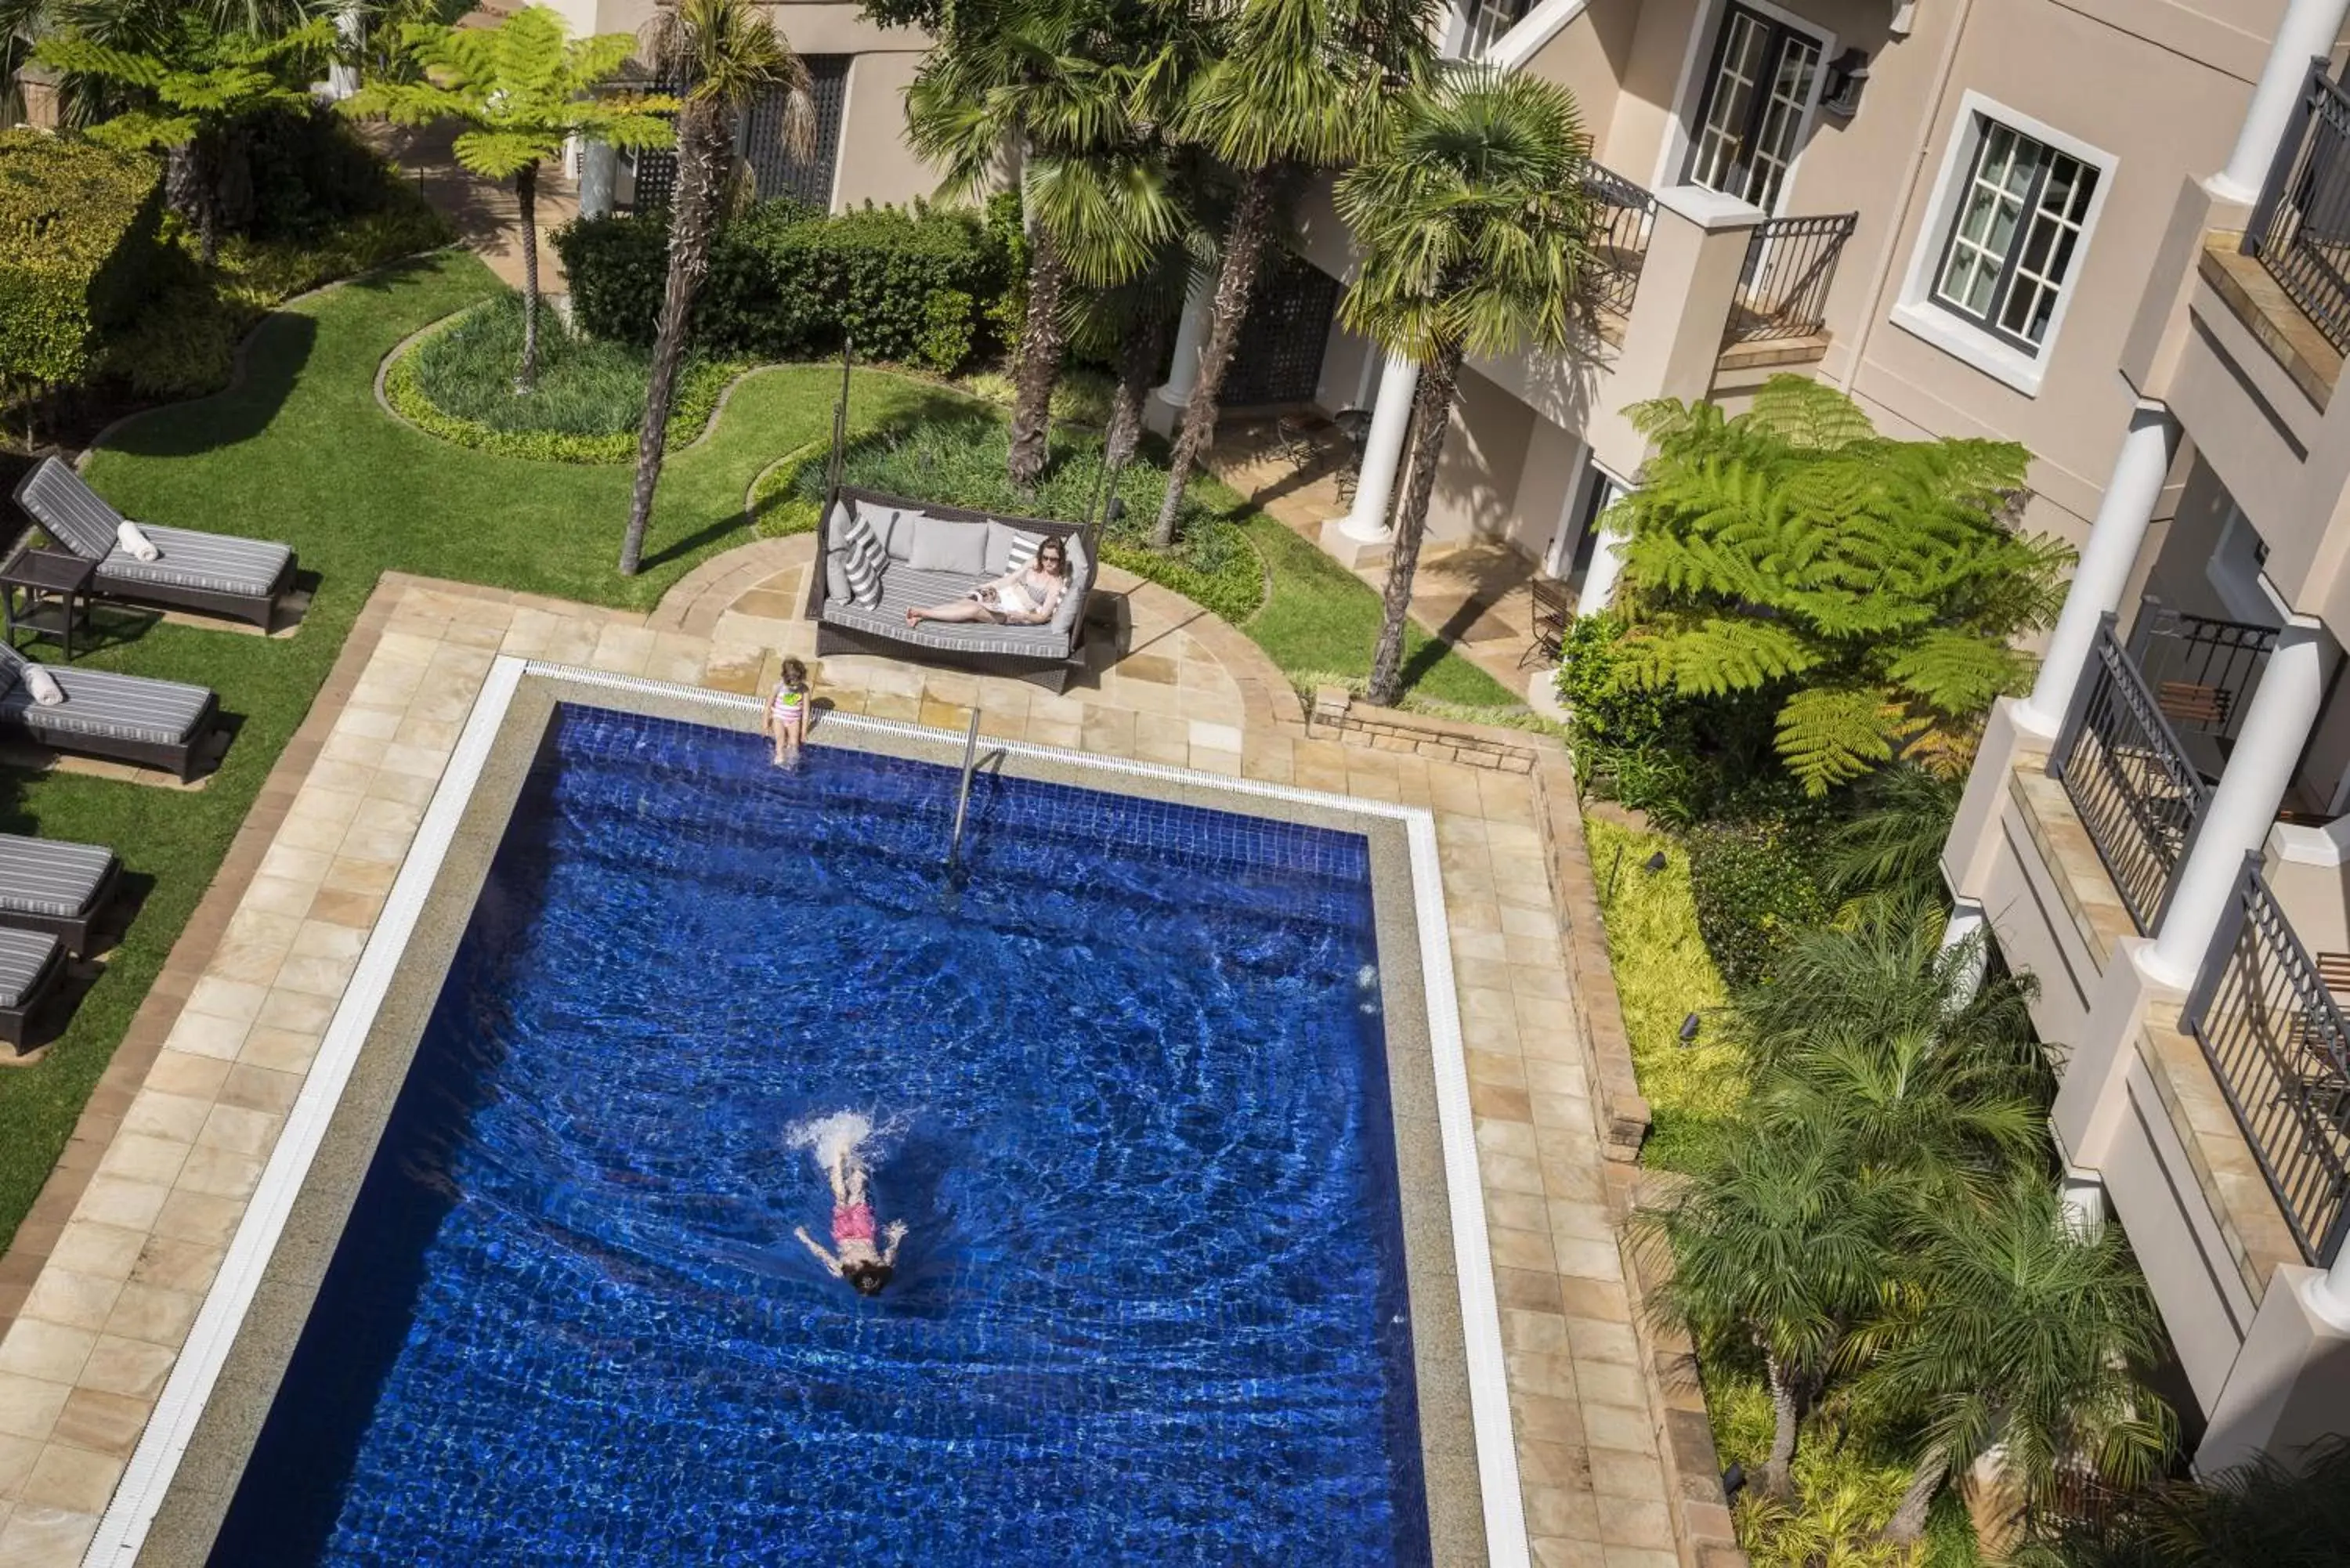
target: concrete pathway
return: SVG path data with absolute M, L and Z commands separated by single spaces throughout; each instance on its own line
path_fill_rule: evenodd
M 239 1222 L 492 659 L 500 651 L 737 691 L 759 690 L 783 655 L 811 652 L 814 628 L 799 617 L 812 544 L 806 536 L 750 545 L 697 567 L 648 616 L 391 576 L 386 576 L 81 1119 L 75 1139 L 0 1270 L 0 1568 L 74 1563 L 91 1538 Z M 1659 1382 L 1660 1357 L 1639 1331 L 1590 1090 L 1595 1072 L 1571 997 L 1547 835 L 1572 801 L 1562 756 L 1542 739 L 1378 714 L 1353 730 L 1313 722 L 1262 651 L 1228 626 L 1164 589 L 1111 571 L 1103 585 L 1126 606 L 1125 629 L 1066 694 L 873 657 L 822 660 L 817 694 L 839 708 L 960 728 L 975 703 L 987 732 L 1420 805 L 1436 815 L 1532 1552 L 1548 1568 L 1651 1568 L 1717 1561 L 1728 1523 L 1711 1474 L 1678 1480 L 1669 1468 L 1690 1396 Z

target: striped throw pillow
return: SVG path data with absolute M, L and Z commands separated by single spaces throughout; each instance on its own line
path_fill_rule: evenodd
M 879 603 L 885 551 L 864 519 L 852 509 L 840 531 L 840 546 L 851 602 L 861 607 L 873 607 Z
M 1007 569 L 1014 572 L 1024 571 L 1032 565 L 1042 542 L 1042 536 L 1020 532 L 1013 531 Z

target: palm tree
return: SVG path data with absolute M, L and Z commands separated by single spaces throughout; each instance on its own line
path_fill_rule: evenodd
M 1940 856 L 1964 788 L 1964 775 L 1937 773 L 1906 760 L 1866 778 L 1861 786 L 1862 809 L 1831 833 L 1823 889 L 1845 901 L 1841 913 L 1847 920 L 1859 918 L 1866 908 L 1918 901 L 1941 893 Z
M 813 139 L 814 110 L 805 65 L 752 0 L 678 0 L 649 23 L 644 42 L 663 79 L 683 84 L 683 100 L 676 126 L 677 171 L 671 203 L 668 272 L 653 352 L 632 502 L 618 569 L 626 576 L 637 573 L 662 462 L 675 383 L 683 359 L 695 297 L 708 268 L 710 252 L 732 172 L 735 120 L 764 94 L 785 92 L 784 140 L 804 153 Z
M 1380 145 L 1398 91 L 1417 82 L 1432 57 L 1433 0 L 1224 0 L 1208 11 L 1205 44 L 1163 47 L 1137 76 L 1139 113 L 1222 163 L 1239 187 L 1225 230 L 1199 366 L 1170 465 L 1170 478 L 1152 539 L 1161 548 L 1171 545 L 1191 469 L 1205 454 L 1219 413 L 1222 385 L 1246 319 L 1254 288 L 1295 179 L 1304 171 L 1351 163 Z
M 1119 286 L 1150 265 L 1181 224 L 1159 157 L 1130 114 L 1130 73 L 1122 58 L 1148 41 L 1149 13 L 1102 0 L 997 0 L 978 8 L 952 6 L 942 16 L 943 31 L 908 92 L 910 142 L 948 171 L 941 191 L 961 194 L 983 189 L 996 177 L 1008 148 L 1020 148 L 1024 203 L 1032 219 L 1028 293 L 1014 374 L 1015 395 L 1006 474 L 1017 490 L 1032 492 L 1048 456 L 1050 401 L 1067 343 L 1072 283 L 1098 289 Z
M 1381 628 L 1372 662 L 1367 695 L 1375 703 L 1391 705 L 1399 695 L 1409 594 L 1442 444 L 1449 431 L 1465 355 L 1511 353 L 1529 346 L 1563 347 L 1573 325 L 1575 288 L 1588 256 L 1589 202 L 1583 184 L 1589 150 L 1570 93 L 1543 79 L 1477 67 L 1447 71 L 1430 88 L 1406 100 L 1393 141 L 1338 181 L 1336 202 L 1361 252 L 1361 269 L 1340 307 L 1344 323 L 1421 367 L 1413 412 L 1410 478 L 1398 504 Z
M 2350 1560 L 2350 1441 L 2332 1436 L 2317 1440 L 2291 1466 L 2267 1455 L 2202 1482 L 2171 1481 L 2126 1501 L 2116 1516 L 2070 1525 L 2052 1542 L 2035 1544 L 2016 1555 L 2017 1568 L 2335 1568 Z
M 1881 1245 L 1882 1216 L 1833 1141 L 1800 1127 L 1729 1129 L 1673 1201 L 1662 1209 L 1641 1210 L 1635 1221 L 1639 1243 L 1652 1249 L 1670 1280 L 1653 1299 L 1659 1314 L 1688 1328 L 1702 1344 L 1744 1345 L 1762 1356 L 1774 1416 L 1773 1444 L 1757 1483 L 1767 1494 L 1786 1493 L 1803 1411 L 1823 1382 L 1847 1330 L 1875 1294 L 1888 1268 Z
M 2005 1475 L 2020 1492 L 2027 1517 L 2038 1514 L 2056 1494 L 2061 1467 L 2085 1459 L 2111 1482 L 2138 1486 L 2157 1477 L 2175 1441 L 2175 1418 L 2130 1369 L 2158 1360 L 2164 1344 L 2159 1316 L 2116 1227 L 2085 1238 L 2067 1223 L 2058 1193 L 2043 1177 L 2012 1181 L 1989 1205 L 1958 1204 L 1920 1209 L 1890 1311 L 1853 1336 L 1854 1358 L 1870 1363 L 1861 1383 L 1889 1407 L 1918 1412 L 1924 1435 L 1911 1480 L 1884 1532 L 1888 1540 L 1916 1541 L 1922 1532 L 1929 1507 L 1950 1474 L 1997 1448 Z
M 1069 340 L 1082 349 L 1109 359 L 1116 369 L 1116 380 L 1104 441 L 1104 462 L 1113 468 L 1125 466 L 1139 448 L 1147 396 L 1164 362 L 1193 265 L 1192 253 L 1181 243 L 1165 246 L 1159 259 L 1135 276 L 1112 287 L 1076 290 L 1069 313 Z
M 229 130 L 235 122 L 265 108 L 307 105 L 312 67 L 325 58 L 336 37 L 332 20 L 322 16 L 276 35 L 218 30 L 194 13 L 154 32 L 147 47 L 103 41 L 78 28 L 49 36 L 38 42 L 33 55 L 43 65 L 85 78 L 101 78 L 135 89 L 140 104 L 88 127 L 90 140 L 120 149 L 166 151 L 172 165 L 172 187 L 193 210 L 203 263 L 210 266 L 217 258 L 220 223 L 218 192 L 222 161 Z
M 414 24 L 402 36 L 402 48 L 414 68 L 409 79 L 371 81 L 340 106 L 344 112 L 414 126 L 454 118 L 469 124 L 452 144 L 456 161 L 477 175 L 515 181 L 523 249 L 525 335 L 516 392 L 535 390 L 538 361 L 539 286 L 536 194 L 538 167 L 576 134 L 629 150 L 669 145 L 676 99 L 634 95 L 601 96 L 594 89 L 619 71 L 634 51 L 635 40 L 624 33 L 568 40 L 567 21 L 550 6 L 533 5 L 486 29 Z

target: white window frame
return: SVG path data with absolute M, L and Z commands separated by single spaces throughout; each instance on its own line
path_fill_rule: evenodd
M 1947 135 L 1941 165 L 1912 251 L 1903 286 L 1889 318 L 1897 326 L 2028 397 L 2038 396 L 2081 278 L 2085 273 L 2099 219 L 2115 184 L 2119 158 L 1971 89 L 1965 92 Z M 2032 352 L 1937 304 L 1932 296 L 1964 190 L 1982 140 L 1982 122 L 1993 121 L 2095 170 L 2095 181 L 2067 276 L 2062 285 L 2043 339 Z
M 1694 135 L 1694 121 L 1710 86 L 1702 75 L 1718 52 L 1720 33 L 1726 21 L 1727 0 L 1701 0 L 1685 50 L 1668 130 L 1648 185 L 1654 191 L 1681 184 Z M 1813 19 L 1798 16 L 1767 0 L 1735 0 L 1738 4 L 1819 43 L 1821 65 L 1814 73 L 1797 131 L 1794 156 L 1790 160 L 1770 217 L 1785 214 L 1799 179 L 1802 163 L 1815 128 L 1829 62 L 1837 57 L 1839 36 Z

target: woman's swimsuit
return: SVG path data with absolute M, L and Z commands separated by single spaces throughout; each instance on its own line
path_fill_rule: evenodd
M 849 1205 L 836 1205 L 832 1219 L 832 1233 L 836 1245 L 849 1241 L 874 1242 L 877 1233 L 874 1215 L 869 1202 Z

